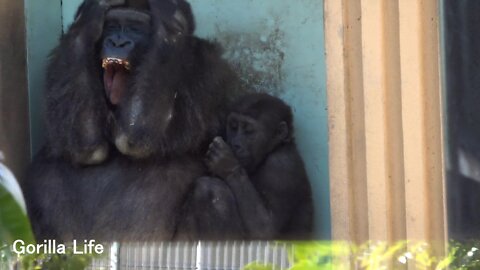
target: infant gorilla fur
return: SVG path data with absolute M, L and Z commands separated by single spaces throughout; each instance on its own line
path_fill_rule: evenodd
M 232 239 L 311 239 L 313 227 L 313 202 L 311 188 L 302 160 L 298 152 L 294 141 L 291 108 L 278 98 L 265 94 L 249 94 L 238 100 L 232 107 L 227 119 L 226 142 L 220 137 L 216 137 L 210 145 L 206 155 L 205 162 L 211 174 L 197 179 L 189 201 L 185 206 L 184 220 L 179 233 L 181 239 L 202 239 L 215 240 L 227 238 Z

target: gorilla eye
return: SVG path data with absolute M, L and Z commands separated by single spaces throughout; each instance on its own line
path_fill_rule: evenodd
M 126 27 L 127 32 L 138 33 L 142 31 L 138 28 L 139 27 L 134 26 L 130 26 Z
M 109 32 L 113 32 L 121 30 L 119 29 L 121 28 L 119 24 L 115 23 L 107 23 L 105 27 L 105 30 Z
M 139 23 L 130 22 L 128 26 L 126 28 L 127 31 L 133 33 L 144 34 L 148 33 L 148 30 L 149 26 L 145 25 L 143 25 Z

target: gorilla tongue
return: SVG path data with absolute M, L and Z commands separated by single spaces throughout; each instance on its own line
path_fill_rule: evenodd
M 105 67 L 104 72 L 104 86 L 107 96 L 112 104 L 115 105 L 119 104 L 126 90 L 127 83 L 128 73 L 127 69 L 123 66 L 119 64 L 110 64 Z

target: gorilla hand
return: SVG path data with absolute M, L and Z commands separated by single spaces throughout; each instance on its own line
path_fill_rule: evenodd
M 207 152 L 205 161 L 207 166 L 212 173 L 224 179 L 225 179 L 237 169 L 241 168 L 240 163 L 234 155 L 228 144 L 220 137 L 215 137 L 212 143 L 211 143 Z
M 100 0 L 100 5 L 103 5 L 109 7 L 114 6 L 121 5 L 125 4 L 125 0 Z
M 177 11 L 178 5 L 176 1 L 166 0 L 149 0 L 149 4 L 152 16 L 154 35 L 155 39 L 159 41 L 163 41 L 168 36 L 167 31 L 165 27 L 165 23 L 172 20 L 176 11 Z
M 103 27 L 105 16 L 107 10 L 114 6 L 121 5 L 125 4 L 125 0 L 86 0 L 82 5 L 76 15 L 75 20 L 72 26 L 72 29 L 76 29 L 75 34 L 84 41 L 94 42 L 95 43 L 99 40 L 101 36 L 103 31 Z

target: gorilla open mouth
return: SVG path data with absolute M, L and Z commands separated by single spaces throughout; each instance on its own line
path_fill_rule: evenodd
M 116 105 L 120 103 L 125 92 L 127 87 L 127 80 L 130 73 L 130 63 L 128 60 L 116 58 L 104 58 L 102 61 L 102 67 L 104 70 L 104 86 L 106 94 L 109 100 L 112 105 Z

